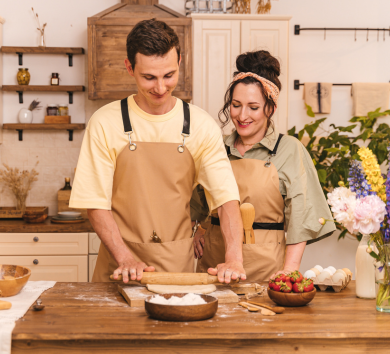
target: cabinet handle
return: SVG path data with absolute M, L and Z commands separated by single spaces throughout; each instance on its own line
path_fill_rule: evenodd
M 33 240 L 34 242 L 38 242 L 39 240 L 39 238 L 38 237 L 34 237 Z
M 38 259 L 34 259 L 33 262 L 36 266 L 39 262 Z

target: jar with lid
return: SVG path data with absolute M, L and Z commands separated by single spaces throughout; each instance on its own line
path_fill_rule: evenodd
M 52 73 L 51 81 L 51 85 L 59 85 L 59 74 L 57 73 Z
M 28 68 L 19 68 L 18 70 L 17 77 L 17 81 L 19 85 L 28 85 L 30 81 L 30 74 L 28 70 Z
M 68 116 L 69 114 L 68 105 L 66 104 L 60 104 L 58 108 L 59 117 L 60 116 Z
M 58 105 L 54 104 L 49 104 L 47 107 L 47 115 L 50 116 L 57 116 L 58 114 Z

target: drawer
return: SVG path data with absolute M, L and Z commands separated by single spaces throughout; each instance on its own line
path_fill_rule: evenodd
M 31 275 L 29 280 L 36 281 L 47 281 L 70 282 L 88 282 L 88 256 L 83 256 L 0 256 L 0 264 L 14 264 L 28 267 L 31 271 Z
M 92 282 L 92 279 L 94 271 L 95 268 L 98 255 L 90 255 L 88 256 L 89 262 L 89 267 L 88 272 L 89 282 Z
M 89 233 L 89 253 L 92 254 L 98 254 L 101 241 L 97 234 L 95 233 Z
M 88 255 L 88 233 L 0 233 L 0 256 L 15 255 L 30 255 L 34 256 L 39 255 Z

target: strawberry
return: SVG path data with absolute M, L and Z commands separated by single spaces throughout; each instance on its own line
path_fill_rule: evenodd
M 286 281 L 281 287 L 282 292 L 286 293 L 290 293 L 292 290 L 292 283 L 290 281 Z
M 300 293 L 304 292 L 304 284 L 302 283 L 297 283 L 297 282 L 292 284 L 292 291 L 295 293 Z
M 289 274 L 290 279 L 292 283 L 300 283 L 303 279 L 303 275 L 297 270 Z
M 307 280 L 303 283 L 304 285 L 304 292 L 309 292 L 313 290 L 314 289 L 314 285 L 312 280 L 310 279 L 305 279 Z
M 274 280 L 270 280 L 269 283 L 269 288 L 272 289 L 274 288 L 275 281 Z
M 281 287 L 283 283 L 281 282 L 274 282 L 273 286 L 273 290 L 279 292 L 281 291 Z
M 290 280 L 289 276 L 288 276 L 284 274 L 280 274 L 275 278 L 275 282 L 289 282 Z

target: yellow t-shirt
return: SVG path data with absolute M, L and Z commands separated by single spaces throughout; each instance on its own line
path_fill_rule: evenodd
M 128 137 L 124 132 L 121 110 L 120 101 L 116 101 L 104 106 L 94 113 L 87 126 L 81 149 L 72 190 L 69 206 L 73 208 L 100 209 L 111 210 L 112 189 L 117 157 L 128 144 Z M 193 188 L 200 184 L 204 187 L 210 211 L 231 200 L 239 200 L 239 192 L 223 142 L 221 130 L 211 116 L 198 107 L 190 104 L 190 137 L 186 138 L 185 145 L 194 159 L 196 174 Z M 131 137 L 133 142 L 160 142 L 181 144 L 183 139 L 181 135 L 184 117 L 183 110 L 183 102 L 178 98 L 174 107 L 170 112 L 163 115 L 152 115 L 145 112 L 137 105 L 132 95 L 128 99 L 130 118 L 133 130 Z

